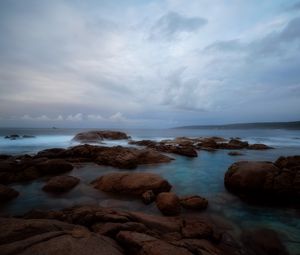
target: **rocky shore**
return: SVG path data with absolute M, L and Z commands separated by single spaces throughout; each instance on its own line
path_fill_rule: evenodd
M 167 163 L 173 160 L 169 154 L 175 154 L 186 157 L 197 157 L 199 150 L 212 151 L 222 149 L 235 150 L 228 153 L 232 156 L 242 155 L 238 150 L 263 150 L 271 148 L 262 144 L 253 144 L 234 138 L 227 140 L 221 137 L 195 138 L 180 137 L 172 140 L 165 140 L 158 142 L 150 140 L 135 141 L 129 140 L 130 147 L 115 146 L 111 147 L 84 144 L 64 149 L 56 148 L 41 151 L 34 155 L 24 155 L 18 156 L 0 155 L 0 203 L 4 204 L 18 196 L 20 192 L 9 186 L 11 184 L 45 178 L 45 183 L 42 188 L 43 192 L 64 194 L 78 185 L 81 180 L 68 174 L 79 163 L 93 162 L 99 165 L 128 170 L 102 174 L 88 185 L 96 190 L 139 199 L 147 205 L 151 204 L 157 207 L 162 216 L 132 211 L 125 211 L 97 206 L 80 205 L 62 210 L 50 211 L 33 210 L 21 216 L 8 216 L 0 218 L 0 254 L 56 254 L 110 254 L 157 255 L 161 254 L 230 255 L 265 255 L 274 254 L 283 255 L 288 254 L 277 233 L 268 229 L 250 230 L 234 236 L 221 225 L 200 213 L 209 206 L 209 201 L 199 194 L 180 197 L 172 189 L 172 184 L 160 175 L 149 172 L 127 171 L 142 165 Z M 225 175 L 224 184 L 229 191 L 247 201 L 261 202 L 265 204 L 300 205 L 300 155 L 292 157 L 281 157 L 274 162 L 256 161 L 240 161 L 231 165 Z M 93 131 L 76 135 L 73 139 L 81 142 L 100 143 L 105 139 L 130 139 L 125 133 L 113 131 Z

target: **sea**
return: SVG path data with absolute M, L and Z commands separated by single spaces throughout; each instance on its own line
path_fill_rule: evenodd
M 173 186 L 172 191 L 179 195 L 200 195 L 207 198 L 209 202 L 208 210 L 196 213 L 206 215 L 220 224 L 233 235 L 239 236 L 243 231 L 258 228 L 265 228 L 272 229 L 279 233 L 282 240 L 292 255 L 300 255 L 300 210 L 295 208 L 266 207 L 246 203 L 227 191 L 224 186 L 224 175 L 229 166 L 236 161 L 250 160 L 274 161 L 281 156 L 300 155 L 300 130 L 268 129 L 217 129 L 118 129 L 127 133 L 134 140 L 152 139 L 156 141 L 178 137 L 196 137 L 219 136 L 226 138 L 238 137 L 251 143 L 263 143 L 273 147 L 274 149 L 262 151 L 242 150 L 243 156 L 228 156 L 228 150 L 219 150 L 214 152 L 198 151 L 198 158 L 190 158 L 174 155 L 170 155 L 175 159 L 171 163 L 143 166 L 131 171 L 144 172 L 151 172 L 159 174 L 168 180 Z M 144 205 L 140 200 L 121 196 L 115 196 L 93 189 L 90 184 L 91 181 L 106 173 L 124 171 L 110 167 L 97 165 L 93 163 L 78 163 L 69 174 L 81 178 L 81 183 L 69 192 L 61 195 L 53 195 L 43 192 L 41 188 L 47 179 L 41 179 L 29 182 L 10 185 L 20 192 L 20 196 L 5 205 L 0 206 L 0 214 L 21 215 L 33 209 L 60 209 L 75 205 L 92 204 L 126 210 L 133 210 L 156 214 L 160 214 L 154 203 L 150 205 Z M 41 150 L 49 148 L 65 148 L 77 145 L 72 139 L 79 132 L 88 131 L 84 129 L 71 129 L 53 128 L 49 129 L 25 128 L 1 128 L 0 133 L 0 154 L 20 155 L 25 154 L 34 154 Z M 118 145 L 129 146 L 127 139 L 117 141 L 105 141 L 103 146 L 114 146 Z M 12 140 L 3 138 L 10 134 L 31 135 L 36 137 Z

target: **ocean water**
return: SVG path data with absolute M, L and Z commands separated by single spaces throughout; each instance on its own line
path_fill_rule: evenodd
M 258 130 L 254 129 L 244 130 L 194 130 L 176 129 L 154 130 L 135 130 L 123 130 L 135 140 L 147 139 L 158 140 L 183 136 L 193 137 L 206 136 L 239 137 L 252 143 L 260 142 L 275 147 L 271 150 L 259 151 L 242 150 L 244 155 L 235 157 L 229 156 L 227 150 L 220 150 L 215 152 L 199 151 L 198 158 L 189 158 L 171 155 L 175 160 L 170 163 L 138 167 L 135 171 L 159 173 L 173 185 L 173 191 L 180 195 L 198 194 L 205 197 L 209 200 L 209 208 L 200 214 L 208 215 L 224 225 L 233 234 L 238 236 L 243 230 L 259 227 L 265 227 L 273 229 L 279 233 L 281 238 L 288 248 L 291 254 L 300 254 L 300 211 L 292 208 L 265 207 L 250 205 L 242 201 L 237 197 L 227 192 L 223 183 L 225 171 L 233 163 L 240 160 L 262 160 L 275 161 L 279 156 L 300 155 L 300 130 Z M 123 171 L 109 167 L 99 166 L 92 163 L 86 164 L 77 164 L 73 171 L 68 174 L 79 177 L 81 181 L 79 185 L 69 192 L 62 195 L 52 195 L 45 193 L 41 189 L 47 178 L 26 183 L 11 185 L 20 192 L 20 196 L 4 206 L 0 207 L 0 214 L 22 214 L 34 208 L 43 209 L 57 209 L 79 204 L 95 204 L 123 209 L 136 210 L 154 213 L 159 213 L 154 203 L 147 206 L 137 199 L 119 196 L 113 196 L 91 188 L 89 183 L 96 178 L 108 172 Z M 58 147 L 63 148 L 76 145 L 72 140 L 73 135 L 84 130 L 80 129 L 0 129 L 0 154 L 33 154 L 42 149 Z M 4 139 L 4 136 L 9 134 L 32 135 L 37 137 L 17 140 Z M 105 146 L 127 145 L 127 141 L 105 141 Z

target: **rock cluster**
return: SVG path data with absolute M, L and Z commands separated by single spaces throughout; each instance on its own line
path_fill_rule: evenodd
M 55 148 L 42 151 L 33 156 L 28 155 L 18 156 L 0 155 L 0 183 L 5 184 L 15 182 L 26 181 L 33 180 L 46 175 L 58 175 L 69 171 L 73 169 L 72 163 L 81 162 L 92 162 L 103 165 L 126 169 L 133 169 L 142 164 L 167 163 L 173 159 L 154 150 L 148 149 L 127 148 L 119 146 L 111 147 L 87 145 L 79 145 L 67 149 Z
M 76 141 L 83 143 L 100 143 L 105 139 L 111 140 L 115 140 L 128 139 L 129 137 L 126 133 L 118 131 L 87 131 L 89 132 L 84 132 L 76 134 L 73 140 Z
M 254 202 L 275 203 L 291 203 L 299 205 L 300 199 L 300 156 L 292 156 L 290 157 L 280 157 L 275 163 L 260 161 L 243 161 L 237 162 L 230 166 L 227 172 L 226 172 L 224 181 L 227 189 L 245 199 L 249 199 Z
M 239 139 L 233 138 L 228 141 L 226 139 L 219 137 L 190 138 L 184 137 L 179 137 L 172 140 L 164 140 L 157 142 L 152 140 L 130 141 L 129 140 L 129 144 L 148 147 L 162 152 L 171 153 L 189 157 L 197 157 L 197 150 L 201 150 L 214 151 L 218 149 L 227 149 L 236 150 L 240 149 L 261 150 L 272 149 L 268 146 L 263 144 L 250 144 L 246 141 L 242 141 Z

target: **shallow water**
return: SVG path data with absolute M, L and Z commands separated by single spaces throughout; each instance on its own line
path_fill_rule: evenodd
M 157 173 L 166 178 L 173 186 L 173 191 L 180 195 L 199 194 L 209 199 L 209 209 L 204 213 L 229 222 L 237 233 L 245 229 L 257 227 L 269 227 L 280 233 L 291 254 L 299 254 L 300 248 L 300 214 L 299 210 L 287 208 L 262 207 L 246 204 L 236 197 L 227 192 L 223 184 L 224 175 L 227 169 L 233 162 L 241 160 L 262 160 L 275 161 L 279 156 L 300 155 L 300 132 L 284 130 L 126 130 L 133 139 L 153 139 L 157 140 L 179 136 L 187 136 L 191 137 L 216 135 L 229 138 L 238 136 L 253 143 L 262 142 L 275 147 L 275 149 L 264 151 L 257 151 L 243 150 L 243 156 L 230 157 L 227 150 L 220 150 L 215 152 L 199 151 L 198 158 L 189 158 L 171 155 L 177 159 L 168 164 L 141 166 L 132 171 L 147 171 Z M 147 206 L 135 199 L 126 197 L 113 196 L 91 188 L 89 183 L 96 178 L 108 172 L 123 171 L 109 167 L 99 166 L 92 163 L 88 164 L 78 164 L 70 174 L 81 178 L 81 183 L 68 193 L 61 195 L 50 195 L 40 190 L 46 179 L 35 181 L 28 183 L 11 185 L 20 192 L 20 196 L 0 209 L 1 213 L 21 214 L 33 208 L 48 209 L 57 209 L 78 204 L 95 204 L 124 209 L 137 210 L 155 213 L 159 213 L 154 204 Z M 20 130 L 16 132 L 0 130 L 0 136 L 14 133 L 25 134 L 33 134 L 38 137 L 11 141 L 0 137 L 0 153 L 18 154 L 25 153 L 33 153 L 42 149 L 56 147 L 66 147 L 74 145 L 71 139 L 78 130 Z M 118 144 L 125 145 L 127 141 L 107 142 L 109 146 Z

